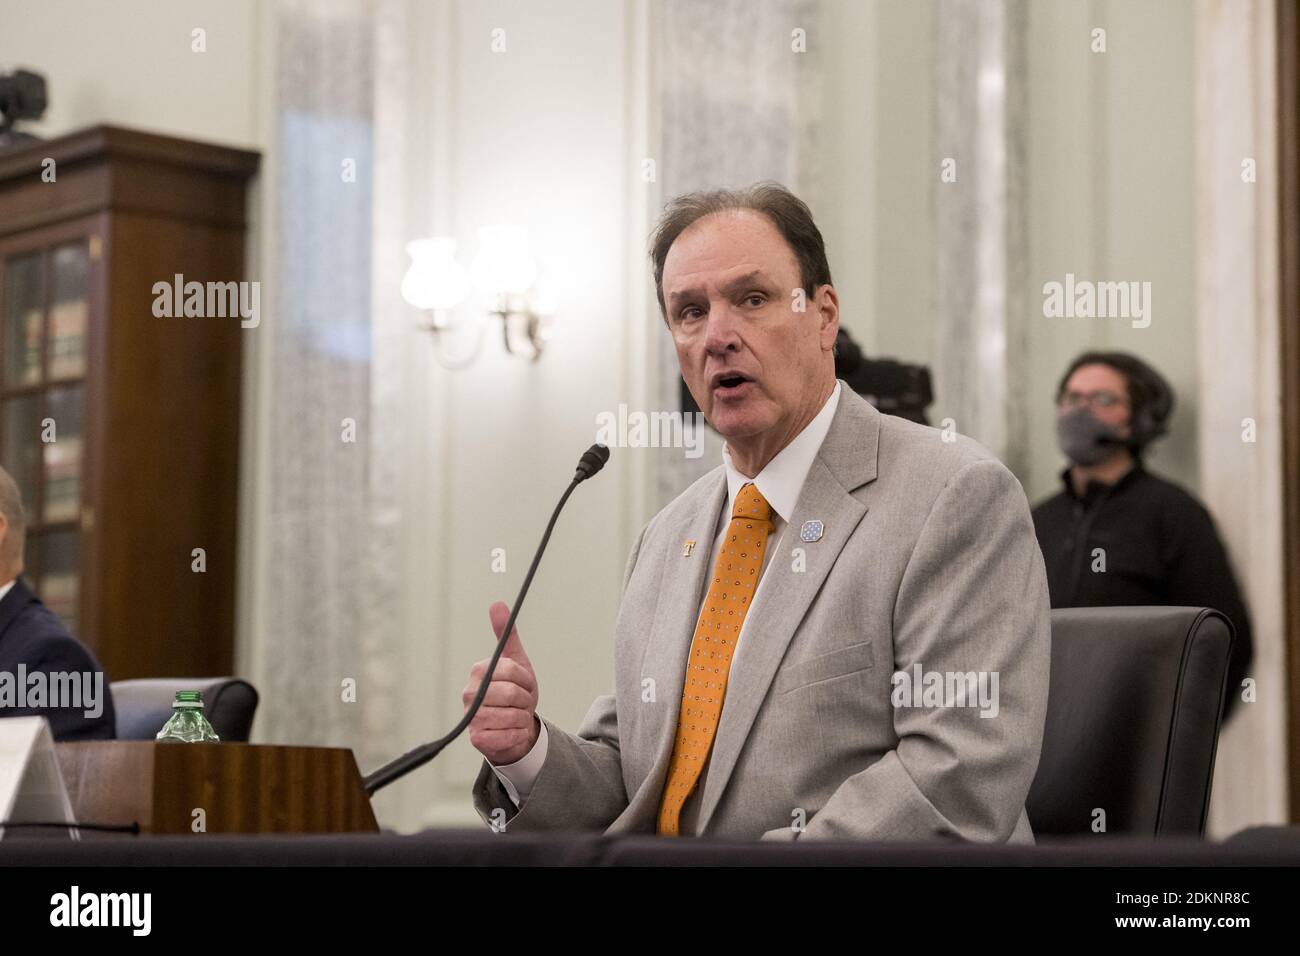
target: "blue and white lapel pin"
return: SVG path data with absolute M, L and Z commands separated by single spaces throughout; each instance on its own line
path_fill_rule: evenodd
M 812 543 L 821 539 L 824 531 L 824 526 L 821 520 L 814 519 L 803 522 L 800 532 L 800 538 L 803 542 Z

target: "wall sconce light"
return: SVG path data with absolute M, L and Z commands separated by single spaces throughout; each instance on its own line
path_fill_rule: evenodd
M 473 363 L 481 349 L 486 326 L 495 318 L 500 321 L 506 352 L 536 361 L 544 349 L 549 330 L 547 321 L 556 311 L 554 302 L 538 282 L 538 267 L 530 252 L 526 230 L 516 226 L 495 226 L 479 229 L 479 249 L 467 271 L 455 258 L 456 241 L 441 237 L 413 240 L 405 247 L 412 261 L 401 283 L 401 295 L 411 306 L 433 313 L 432 321 L 420 327 L 434 335 L 435 357 L 443 366 L 457 370 Z M 453 321 L 447 313 L 470 298 L 475 289 L 480 294 L 486 318 L 468 323 Z M 463 338 L 466 331 L 475 342 L 470 352 L 458 358 L 450 358 L 442 343 L 449 338 Z

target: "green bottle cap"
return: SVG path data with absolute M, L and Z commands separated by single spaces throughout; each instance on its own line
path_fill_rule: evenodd
M 175 698 L 175 703 L 197 703 L 201 704 L 202 700 L 200 692 L 196 691 L 177 691 Z

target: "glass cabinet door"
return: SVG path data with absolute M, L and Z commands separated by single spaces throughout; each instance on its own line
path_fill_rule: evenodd
M 10 258 L 5 264 L 4 303 L 5 320 L 4 337 L 4 388 L 38 385 L 42 376 L 42 345 L 44 325 L 44 304 L 42 266 L 43 257 L 39 252 Z
M 3 419 L 0 423 L 0 463 L 9 473 L 18 487 L 29 523 L 37 517 L 31 511 L 36 500 L 41 477 L 40 410 L 40 394 L 31 393 L 4 398 L 0 405 L 3 409 Z
M 52 379 L 77 379 L 84 376 L 86 363 L 86 340 L 89 311 L 87 283 L 89 261 L 87 242 L 58 246 L 52 252 L 51 270 L 52 274 L 51 302 L 49 311 L 48 376 Z
M 27 523 L 27 541 L 24 574 L 44 603 L 77 634 L 80 587 L 80 518 L 83 477 L 83 415 L 89 317 L 89 238 L 81 238 L 6 257 L 0 262 L 0 444 L 0 463 L 15 481 L 22 496 Z
M 78 615 L 78 602 L 80 586 L 79 547 L 79 535 L 75 530 L 49 531 L 39 539 L 40 574 L 31 578 L 35 581 L 37 594 L 50 610 L 57 615 L 68 629 L 74 633 Z

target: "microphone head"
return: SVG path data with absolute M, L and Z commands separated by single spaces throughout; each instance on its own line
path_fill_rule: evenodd
M 597 443 L 590 447 L 580 458 L 575 475 L 575 481 L 581 481 L 589 478 L 601 470 L 608 460 L 610 453 L 607 446 Z

